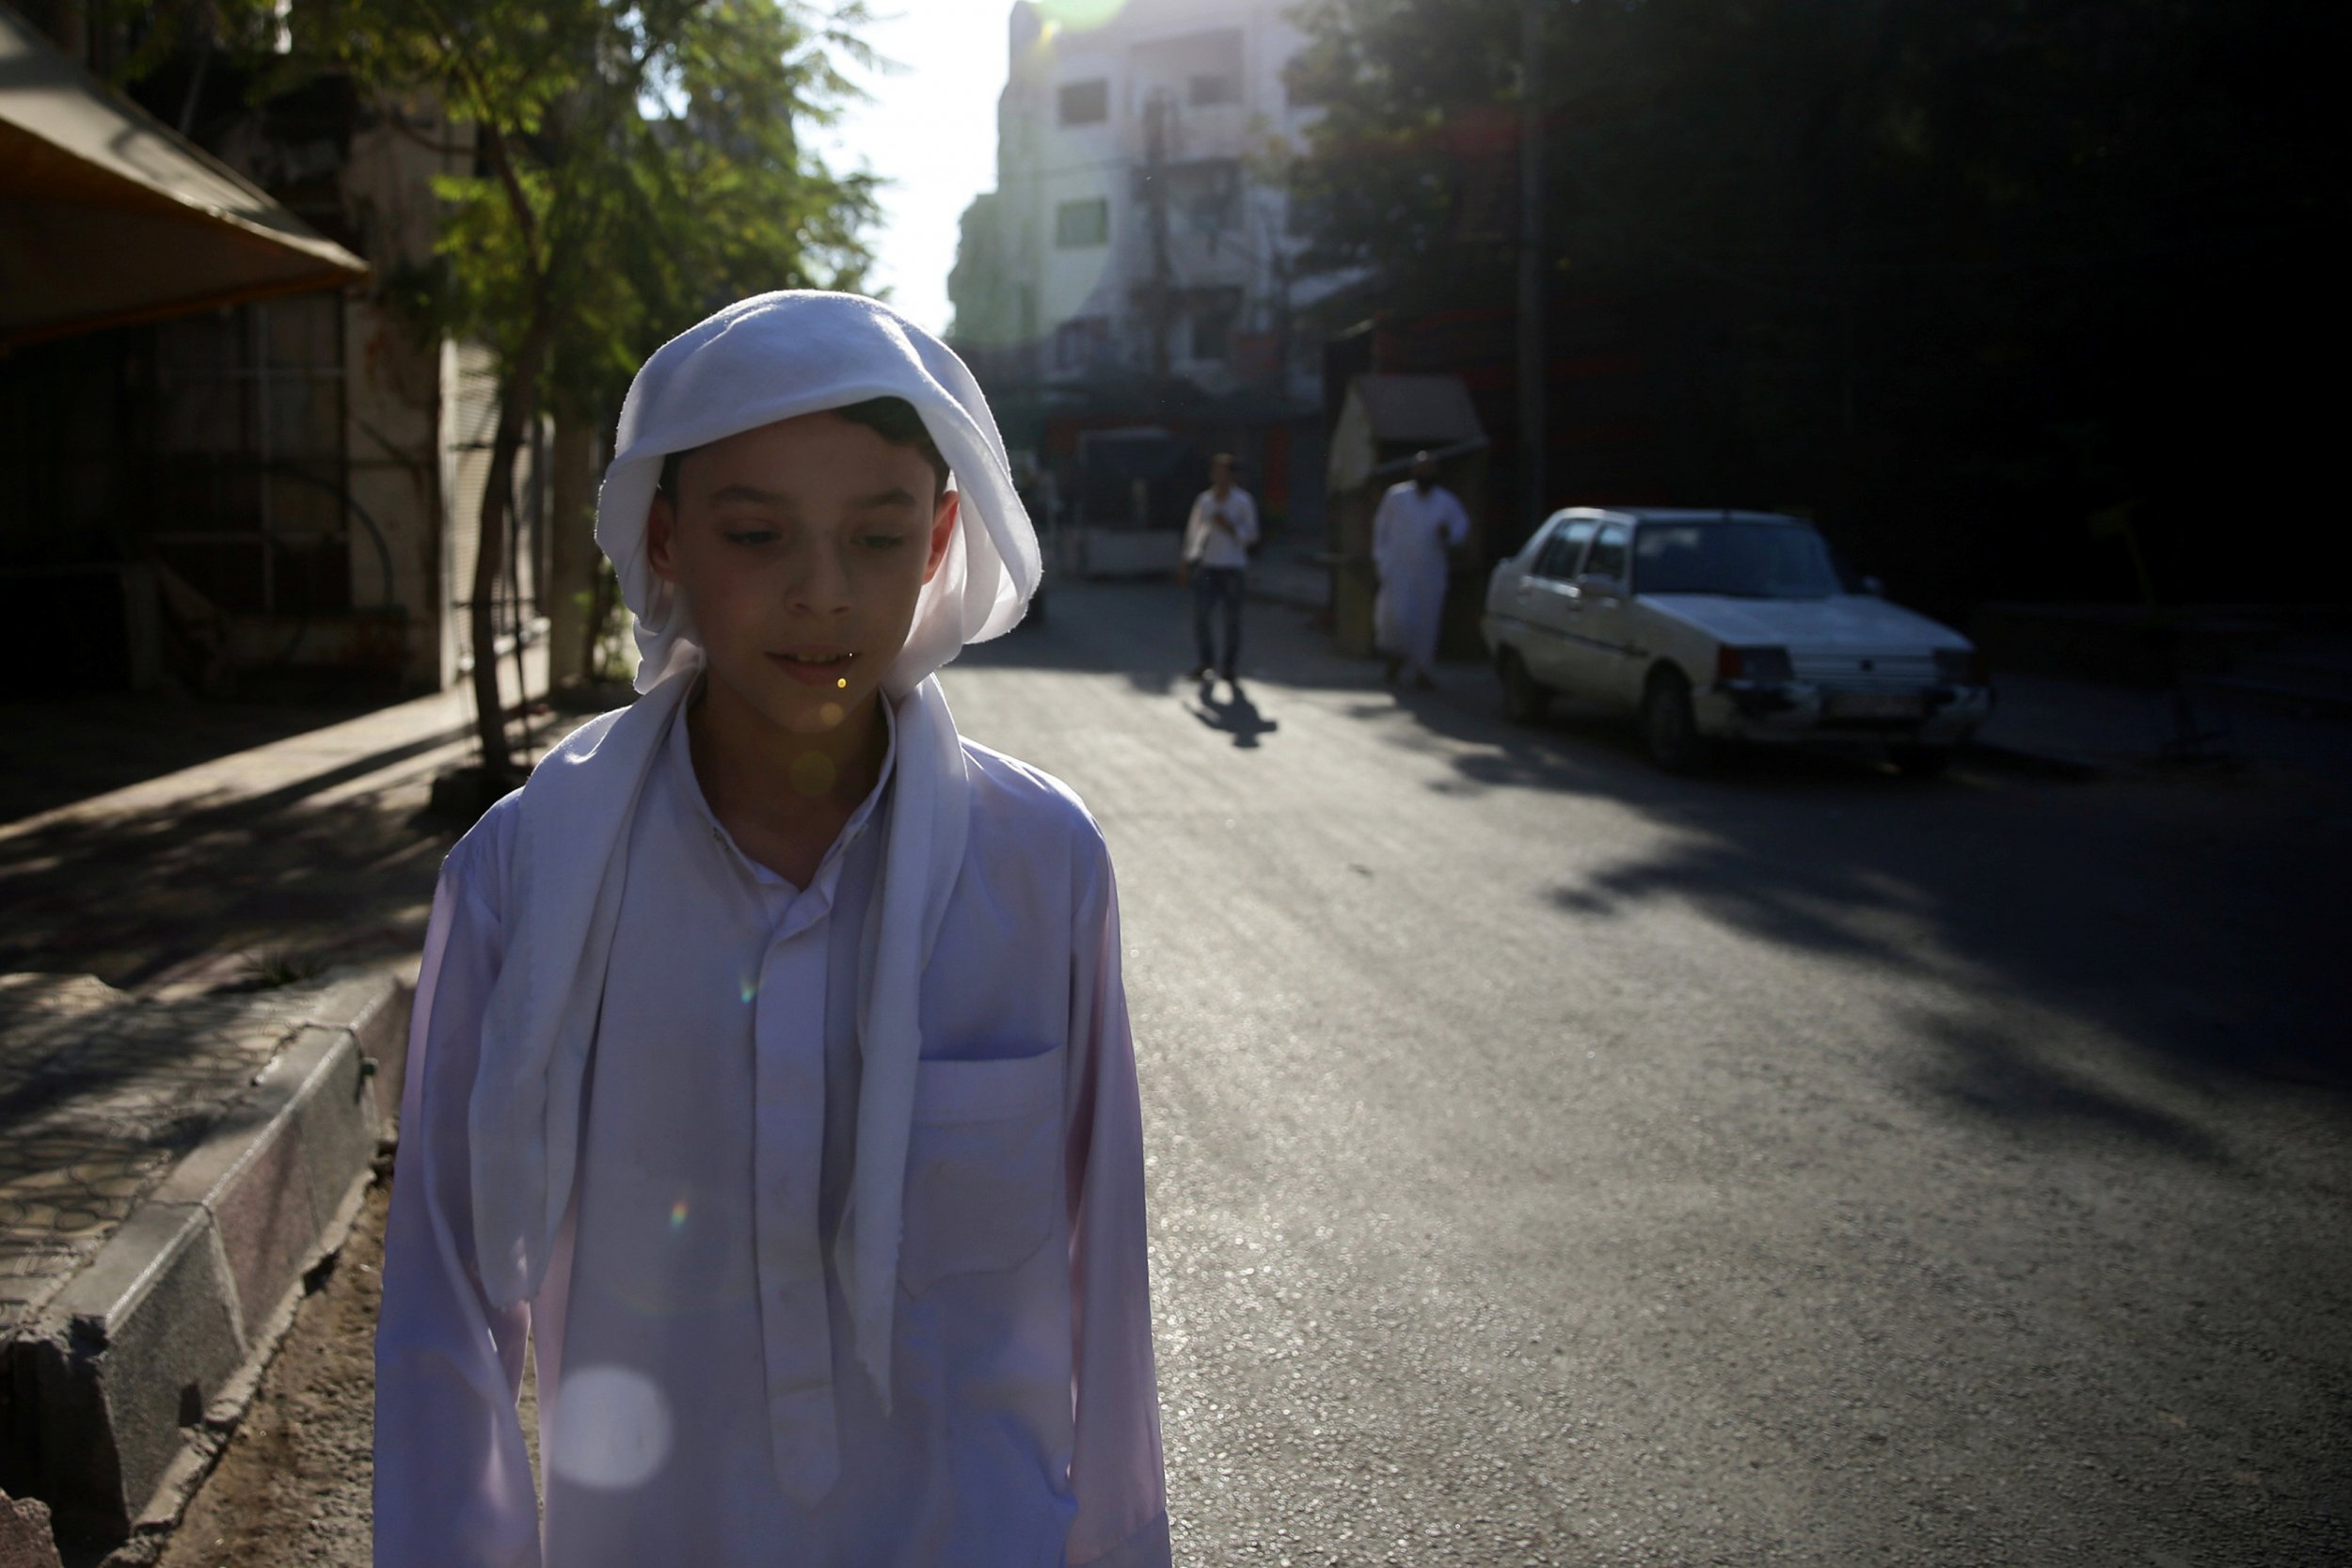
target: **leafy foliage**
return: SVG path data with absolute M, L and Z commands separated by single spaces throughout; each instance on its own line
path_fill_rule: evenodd
M 797 286 L 859 288 L 869 258 L 861 236 L 877 214 L 870 177 L 834 174 L 801 145 L 800 127 L 828 121 L 851 90 L 834 59 L 866 55 L 852 30 L 866 20 L 857 5 L 819 18 L 780 0 L 664 0 L 625 7 L 605 0 L 345 0 L 337 11 L 341 58 L 379 91 L 430 93 L 474 133 L 481 154 L 475 174 L 445 180 L 440 284 L 426 299 L 429 327 L 486 343 L 510 364 L 538 325 L 546 331 L 549 398 L 589 417 L 609 416 L 645 353 L 723 302 L 768 288 Z
M 877 211 L 866 179 L 836 176 L 799 144 L 799 126 L 825 119 L 850 88 L 832 62 L 837 53 L 864 55 L 853 30 L 866 19 L 856 0 L 824 18 L 783 0 L 338 0 L 330 37 L 353 75 L 380 93 L 431 96 L 474 133 L 474 172 L 445 180 L 438 283 L 417 295 L 430 328 L 486 344 L 498 362 L 500 408 L 484 495 L 472 599 L 473 648 L 490 649 L 503 515 L 527 417 L 544 406 L 599 421 L 617 407 L 628 378 L 651 348 L 723 301 L 779 286 L 858 287 L 867 257 L 859 235 Z M 477 656 L 474 676 L 485 773 L 502 778 L 510 769 L 493 661 Z
M 1944 528 L 1967 543 L 1897 541 L 1958 598 L 1991 591 L 2104 591 L 2122 582 L 2121 562 L 2080 526 L 2087 511 L 2137 497 L 2171 521 L 2173 587 L 2185 594 L 2194 520 L 2253 478 L 2242 454 L 2262 449 L 2265 483 L 2317 483 L 2318 414 L 2274 372 L 2286 345 L 2318 334 L 2332 349 L 2344 328 L 2319 238 L 2341 225 L 2347 144 L 2331 131 L 2332 21 L 2299 0 L 1544 0 L 1545 260 L 1556 304 L 1555 350 L 1613 315 L 1653 365 L 1646 412 L 1666 430 L 1651 483 L 1683 501 L 1809 501 L 1853 531 Z M 1293 92 L 1325 106 L 1295 186 L 1312 221 L 1311 265 L 1372 270 L 1378 283 L 1343 300 L 1408 314 L 1460 305 L 1507 277 L 1507 245 L 1464 242 L 1459 206 L 1469 171 L 1518 107 L 1521 6 L 1512 0 L 1307 0 Z M 2025 581 L 2013 561 L 2071 561 L 2044 581 Z M 1572 422 L 1581 392 L 1558 399 Z

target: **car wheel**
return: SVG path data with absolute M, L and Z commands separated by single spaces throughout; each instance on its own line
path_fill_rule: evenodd
M 1505 646 L 1498 655 L 1497 665 L 1502 694 L 1503 716 L 1513 724 L 1528 725 L 1539 722 L 1549 711 L 1550 694 L 1528 671 L 1520 655 L 1514 649 Z
M 1662 664 L 1652 671 L 1645 687 L 1640 711 L 1640 728 L 1645 750 L 1655 766 L 1670 774 L 1692 771 L 1704 761 L 1707 750 L 1705 739 L 1697 730 L 1689 684 L 1677 669 Z
M 1939 777 L 1947 770 L 1953 759 L 1953 749 L 1947 746 L 1917 745 L 1902 745 L 1889 748 L 1889 759 L 1899 772 L 1908 777 L 1926 779 Z

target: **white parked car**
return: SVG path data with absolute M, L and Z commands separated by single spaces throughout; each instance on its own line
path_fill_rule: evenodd
M 1516 556 L 1495 567 L 1481 626 L 1501 677 L 1507 716 L 1522 723 L 1540 718 L 1556 691 L 1636 713 L 1649 756 L 1669 771 L 1693 767 L 1713 739 L 1879 747 L 1905 772 L 1933 773 L 1990 714 L 1993 699 L 1974 646 L 1957 631 L 1842 583 L 1826 544 L 1807 521 L 1768 513 L 1571 508 L 1551 515 Z

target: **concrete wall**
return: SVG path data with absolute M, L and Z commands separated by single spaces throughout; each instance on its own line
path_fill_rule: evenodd
M 382 119 L 356 130 L 342 180 L 347 207 L 377 277 L 377 289 L 349 297 L 345 314 L 347 444 L 350 494 L 384 535 L 385 551 L 355 535 L 352 553 L 354 605 L 393 605 L 404 614 L 400 668 L 404 685 L 439 689 L 455 677 L 445 576 L 446 487 L 442 460 L 444 405 L 442 346 L 419 337 L 379 302 L 381 285 L 405 268 L 429 263 L 438 218 L 430 182 L 436 174 L 458 171 L 462 161 L 435 146 L 448 146 L 458 137 L 436 110 L 420 104 L 407 111 L 399 126 Z M 389 552 L 392 580 L 385 582 L 380 562 Z
M 1288 104 L 1281 70 L 1304 41 L 1278 0 L 1134 0 L 1099 26 L 1053 25 L 1024 0 L 1011 14 L 1009 80 L 999 105 L 998 189 L 975 216 L 957 278 L 957 336 L 993 350 L 1022 343 L 1048 381 L 1074 381 L 1100 368 L 1056 353 L 1056 329 L 1081 317 L 1107 322 L 1109 363 L 1134 370 L 1150 366 L 1152 337 L 1142 299 L 1155 274 L 1147 194 L 1147 106 L 1157 93 L 1168 104 L 1164 154 L 1169 184 L 1168 284 L 1183 297 L 1168 337 L 1170 370 L 1209 390 L 1222 392 L 1277 368 L 1251 360 L 1270 352 L 1295 303 L 1287 274 L 1300 245 L 1286 232 L 1287 194 L 1263 177 L 1268 152 L 1295 145 L 1311 112 Z M 1057 243 L 1057 214 L 1064 204 L 1097 199 L 1108 202 L 1108 243 L 1076 247 Z M 1223 353 L 1194 356 L 1193 316 L 1219 312 L 1218 291 L 1233 292 L 1232 339 Z M 1108 112 L 1096 123 L 1062 124 L 1058 111 L 1062 87 L 1103 81 Z M 1240 184 L 1238 198 L 1212 212 L 1186 194 L 1214 166 L 1230 167 Z M 1194 102 L 1193 77 L 1231 76 L 1235 89 L 1229 102 Z M 1283 368 L 1285 392 L 1304 400 L 1314 395 L 1314 378 L 1295 363 Z

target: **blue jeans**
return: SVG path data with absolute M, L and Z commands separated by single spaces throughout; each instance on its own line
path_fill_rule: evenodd
M 1215 668 L 1229 680 L 1234 676 L 1238 656 L 1244 592 L 1244 570 L 1239 567 L 1195 566 L 1192 570 L 1192 588 L 1194 598 L 1194 626 L 1200 668 Z M 1222 607 L 1223 659 L 1215 657 L 1212 637 L 1212 610 Z

